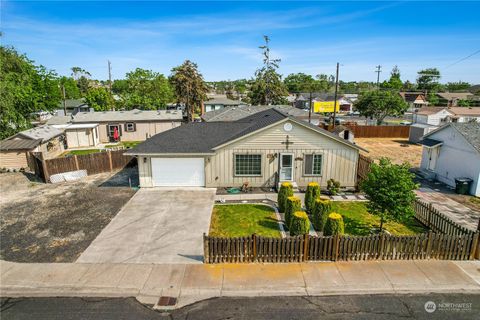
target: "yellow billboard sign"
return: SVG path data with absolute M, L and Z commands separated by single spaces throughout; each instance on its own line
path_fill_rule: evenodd
M 315 101 L 317 102 L 313 102 L 313 112 L 317 113 L 321 113 L 334 112 L 334 101 Z M 338 112 L 340 108 L 340 105 L 338 100 L 336 106 L 336 111 Z

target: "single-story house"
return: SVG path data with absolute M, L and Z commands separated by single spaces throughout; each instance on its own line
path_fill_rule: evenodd
M 434 178 L 453 187 L 455 186 L 455 178 L 469 178 L 473 180 L 470 190 L 470 194 L 480 197 L 480 123 L 449 123 L 425 135 L 421 142 L 423 149 L 422 158 L 420 167 L 424 175 L 430 178 Z
M 283 113 L 274 108 L 270 108 L 239 120 L 230 122 L 204 122 L 190 123 L 156 135 L 124 153 L 138 158 L 140 183 L 140 187 L 173 186 L 238 187 L 246 183 L 252 187 L 276 187 L 279 182 L 290 181 L 299 187 L 304 187 L 310 182 L 319 182 L 324 188 L 330 178 L 340 182 L 342 187 L 352 187 L 356 186 L 357 165 L 360 147 L 338 136 L 316 126 Z
M 90 111 L 90 106 L 86 103 L 84 98 L 80 98 L 82 99 L 66 99 L 65 102 L 65 106 L 63 99 L 58 105 L 57 115 L 62 116 L 74 115 L 78 113 L 79 112 L 86 112 Z M 65 108 L 67 113 L 65 115 Z
M 435 94 L 437 95 L 437 96 L 440 100 L 440 104 L 445 105 L 449 107 L 454 107 L 458 106 L 459 99 L 460 100 L 468 100 L 475 95 L 469 92 L 439 92 Z
M 28 156 L 29 152 L 42 152 L 44 159 L 54 158 L 64 152 L 65 148 L 64 130 L 45 125 L 44 125 L 30 129 L 20 132 L 0 142 L 0 168 L 25 168 L 30 165 Z
M 81 112 L 79 112 L 72 118 L 71 123 L 76 125 L 85 124 L 95 125 L 98 136 L 99 143 L 106 143 L 118 141 L 143 141 L 156 134 L 177 127 L 181 125 L 183 121 L 183 116 L 181 110 L 144 110 L 132 109 L 134 110 L 122 111 Z M 114 138 L 118 135 L 118 139 Z
M 235 107 L 247 105 L 248 104 L 244 102 L 239 100 L 234 100 L 230 99 L 223 95 L 216 95 L 211 97 L 210 98 L 210 99 L 204 102 L 204 112 L 208 112 L 212 111 L 219 110 L 229 107 Z
M 264 111 L 273 108 L 277 109 L 283 113 L 301 120 L 309 122 L 309 112 L 305 110 L 300 109 L 287 105 L 271 105 L 267 106 L 263 105 L 255 106 L 245 106 L 247 105 L 234 108 L 227 108 L 220 110 L 213 111 L 205 113 L 202 117 L 202 120 L 208 122 L 217 121 L 236 121 L 256 113 Z M 311 124 L 318 125 L 322 117 L 319 115 L 312 112 L 310 115 Z

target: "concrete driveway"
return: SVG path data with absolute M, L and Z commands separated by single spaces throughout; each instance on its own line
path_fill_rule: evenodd
M 154 188 L 150 189 L 140 189 L 83 253 L 76 262 L 89 263 L 203 263 L 203 232 L 208 233 L 211 214 L 214 202 L 215 189 L 197 188 L 168 189 L 162 188 Z

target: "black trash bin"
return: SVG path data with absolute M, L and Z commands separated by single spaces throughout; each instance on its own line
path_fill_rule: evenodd
M 455 187 L 455 192 L 458 194 L 466 195 L 469 194 L 470 187 L 473 180 L 469 178 L 455 178 L 456 188 Z

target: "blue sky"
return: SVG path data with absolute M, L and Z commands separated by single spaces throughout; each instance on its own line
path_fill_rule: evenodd
M 336 61 L 341 62 L 340 79 L 376 81 L 375 66 L 382 65 L 381 79 L 388 78 L 392 66 L 399 65 L 403 79 L 415 80 L 417 70 L 426 67 L 438 67 L 443 75 L 441 82 L 462 80 L 480 84 L 480 54 L 453 65 L 458 60 L 480 50 L 480 2 L 346 2 L 342 1 L 332 2 L 187 2 L 183 1 L 169 2 L 97 2 L 93 1 L 75 2 L 18 2 L 1 0 L 1 13 L 2 45 L 12 45 L 38 63 L 55 70 L 60 74 L 68 75 L 71 66 L 80 66 L 91 72 L 94 78 L 107 79 L 107 60 L 111 60 L 113 79 L 122 78 L 127 72 L 139 67 L 150 69 L 169 75 L 171 68 L 187 58 L 197 63 L 206 80 L 250 78 L 261 63 L 260 46 L 263 34 L 269 35 L 274 56 L 282 59 L 280 71 L 284 75 L 295 72 L 334 74 Z

